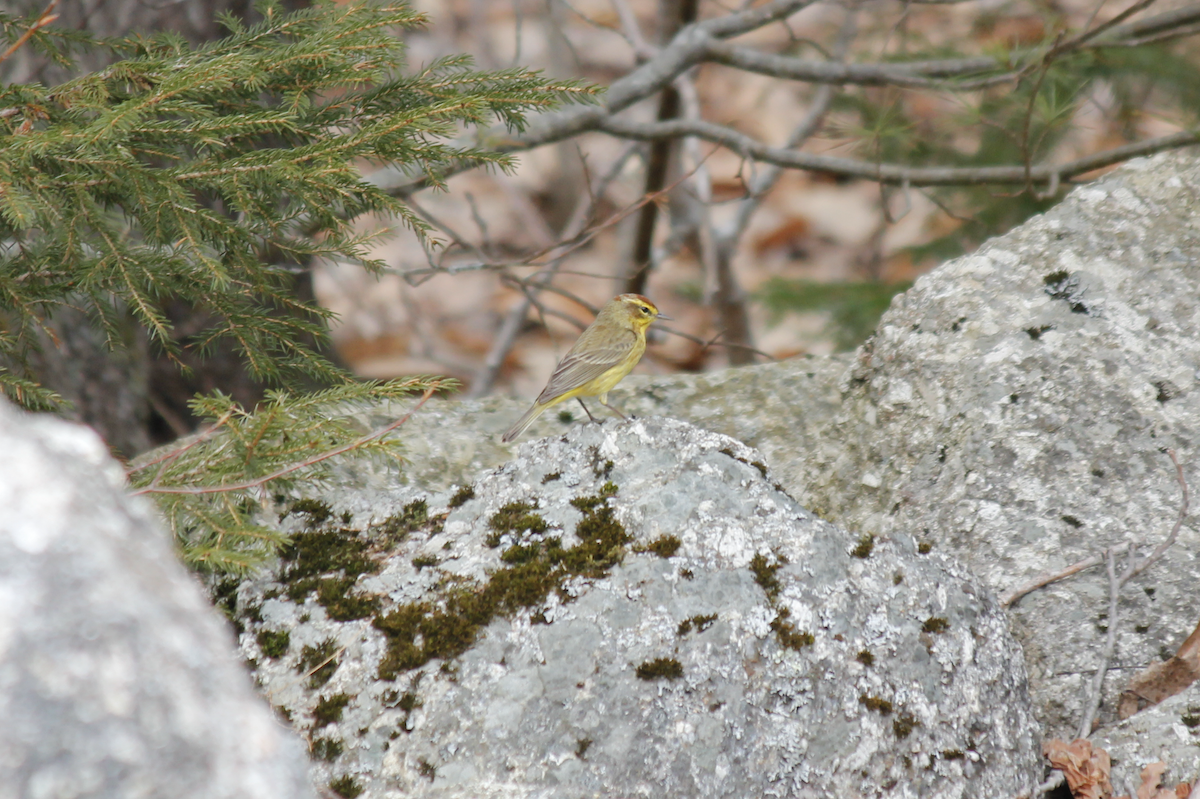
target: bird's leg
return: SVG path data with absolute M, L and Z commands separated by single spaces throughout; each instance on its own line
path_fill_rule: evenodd
M 624 414 L 616 407 L 607 402 L 607 395 L 599 396 L 598 398 L 602 405 L 614 412 L 624 420 L 628 420 L 628 417 Z
M 590 411 L 584 403 L 580 397 L 575 397 L 581 406 L 584 410 L 590 420 L 594 423 L 598 423 L 594 416 L 590 412 Z

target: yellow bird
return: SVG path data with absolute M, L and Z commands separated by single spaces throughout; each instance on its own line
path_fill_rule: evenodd
M 514 440 L 545 410 L 563 401 L 576 398 L 590 418 L 595 421 L 581 397 L 597 396 L 601 404 L 625 418 L 619 410 L 607 404 L 607 395 L 638 363 L 646 349 L 646 330 L 655 319 L 667 319 L 649 299 L 639 294 L 622 294 L 609 301 L 601 310 L 594 321 L 580 336 L 569 352 L 561 359 L 546 386 L 531 407 L 502 438 L 505 443 Z

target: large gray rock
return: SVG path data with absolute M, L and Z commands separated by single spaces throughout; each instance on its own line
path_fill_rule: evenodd
M 920 278 L 911 290 L 895 300 L 843 384 L 844 407 L 827 436 L 842 445 L 836 458 L 821 448 L 804 458 L 797 497 L 851 529 L 880 535 L 915 534 L 960 558 L 992 590 L 1001 595 L 1043 572 L 1057 570 L 1112 545 L 1133 541 L 1143 556 L 1168 534 L 1180 508 L 1180 489 L 1164 447 L 1175 448 L 1190 478 L 1200 475 L 1196 446 L 1200 422 L 1200 391 L 1195 390 L 1200 357 L 1200 166 L 1194 153 L 1173 153 L 1131 163 L 1093 184 L 1077 189 L 1051 211 Z M 1036 706 L 1049 734 L 1066 737 L 1078 725 L 1108 624 L 1106 576 L 1100 567 L 1024 598 L 1014 610 L 1014 629 L 1025 650 Z M 1166 558 L 1129 585 L 1122 596 L 1114 673 L 1107 679 L 1102 721 L 1112 721 L 1116 695 L 1134 672 L 1172 651 L 1196 625 L 1200 537 L 1189 523 Z
M 295 506 L 295 541 L 274 575 L 243 583 L 236 598 L 247 628 L 241 640 L 265 693 L 308 735 L 318 760 L 317 777 L 347 795 L 469 797 L 691 796 L 844 796 L 885 793 L 897 797 L 1013 796 L 1041 778 L 1038 728 L 1027 695 L 1021 655 L 992 596 L 941 554 L 922 554 L 910 536 L 895 534 L 887 541 L 862 540 L 812 516 L 769 481 L 760 454 L 733 440 L 674 420 L 652 418 L 577 427 L 564 436 L 529 442 L 505 466 L 485 474 L 466 491 L 339 486 L 332 508 L 310 497 Z
M 0 620 L 0 797 L 205 797 L 280 799 L 311 796 L 301 746 L 254 693 L 244 667 L 234 658 L 228 627 L 176 559 L 170 541 L 141 502 L 125 498 L 124 475 L 95 434 L 86 428 L 20 412 L 0 402 Z
M 1171 464 L 1160 448 L 1175 447 L 1189 477 L 1198 474 L 1194 433 L 1200 423 L 1200 393 L 1194 390 L 1200 359 L 1200 230 L 1196 212 L 1200 175 L 1196 152 L 1176 152 L 1138 160 L 1073 193 L 1054 210 L 921 278 L 913 289 L 897 299 L 853 365 L 842 359 L 810 359 L 707 375 L 628 379 L 613 395 L 628 412 L 670 415 L 733 435 L 760 449 L 780 481 L 801 504 L 857 533 L 915 534 L 936 550 L 952 552 L 998 594 L 1116 544 L 1137 540 L 1143 555 L 1169 530 L 1181 500 Z M 1014 628 L 1025 647 L 1036 706 L 1051 735 L 1069 735 L 1078 724 L 1107 623 L 1105 576 L 1099 568 L 1026 597 L 1014 611 Z M 1116 668 L 1106 683 L 1101 719 L 1111 724 L 1117 693 L 1136 670 L 1170 654 L 1195 625 L 1194 587 L 1200 577 L 1199 535 L 1189 524 L 1166 559 L 1128 586 L 1122 598 Z M 510 452 L 493 441 L 522 408 L 517 401 L 491 400 L 439 408 L 413 426 L 413 485 L 433 486 L 462 481 L 472 468 L 502 464 Z M 548 413 L 532 436 L 570 428 Z

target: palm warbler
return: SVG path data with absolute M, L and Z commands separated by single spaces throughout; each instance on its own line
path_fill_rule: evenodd
M 532 406 L 503 437 L 504 443 L 514 440 L 546 409 L 571 398 L 577 398 L 590 418 L 595 421 L 581 397 L 597 396 L 601 404 L 625 418 L 621 412 L 607 403 L 607 395 L 632 369 L 640 360 L 646 348 L 646 330 L 656 318 L 667 319 L 649 299 L 639 294 L 623 294 L 614 298 L 603 307 L 595 320 L 580 336 L 572 348 L 560 361 L 546 386 Z

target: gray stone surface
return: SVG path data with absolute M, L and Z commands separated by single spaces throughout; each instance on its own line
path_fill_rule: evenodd
M 1200 428 L 1200 392 L 1195 389 L 1200 352 L 1200 165 L 1194 153 L 1173 153 L 1133 162 L 1096 183 L 1076 189 L 1055 209 L 920 278 L 911 290 L 895 300 L 843 383 L 843 408 L 826 435 L 842 447 L 835 458 L 824 448 L 804 454 L 798 496 L 849 529 L 880 534 L 915 534 L 958 557 L 997 594 L 1121 542 L 1139 542 L 1143 556 L 1169 532 L 1180 506 L 1180 490 L 1164 447 L 1174 447 L 1193 482 L 1200 473 L 1195 439 Z M 1066 737 L 1079 722 L 1084 694 L 1097 666 L 1107 620 L 1107 583 L 1101 568 L 1028 596 L 1013 612 L 1014 629 L 1025 650 L 1036 707 L 1051 736 Z M 1196 625 L 1200 537 L 1190 522 L 1167 557 L 1127 587 L 1122 601 L 1115 669 L 1107 681 L 1101 721 L 1112 722 L 1116 695 L 1135 671 L 1170 653 Z
M 1162 777 L 1162 783 L 1172 788 L 1182 781 L 1195 785 L 1200 778 L 1200 685 L 1194 684 L 1189 689 L 1116 725 L 1097 732 L 1092 738 L 1094 745 L 1106 749 L 1112 760 L 1112 782 L 1116 793 L 1137 796 L 1136 789 L 1141 785 L 1140 772 L 1147 765 L 1161 760 L 1169 767 Z
M 772 484 L 758 453 L 727 437 L 672 420 L 658 418 L 575 428 L 565 435 L 524 443 L 512 461 L 472 482 L 473 498 L 448 509 L 454 491 L 339 486 L 329 519 L 316 526 L 291 517 L 298 543 L 277 574 L 242 583 L 237 600 L 248 628 L 241 638 L 244 655 L 255 660 L 261 688 L 315 744 L 317 781 L 362 787 L 364 797 L 803 796 L 887 795 L 897 797 L 1013 796 L 1041 778 L 1038 728 L 1029 702 L 1020 652 L 993 597 L 941 553 L 921 554 L 911 538 L 898 533 L 872 546 L 812 515 Z M 514 547 L 559 538 L 566 551 L 579 544 L 585 522 L 609 511 L 631 538 L 610 571 L 565 579 L 564 591 L 492 621 L 459 657 L 434 659 L 380 680 L 389 644 L 372 619 L 424 601 L 432 612 L 464 594 L 491 590 L 514 573 Z M 320 589 L 307 594 L 303 553 L 348 540 L 376 542 L 361 554 L 373 559 L 348 595 L 381 603 L 365 618 L 335 622 Z M 549 527 L 536 536 L 521 525 L 499 536 L 491 521 L 511 502 L 528 502 Z M 676 661 L 683 673 L 676 679 L 638 679 L 637 669 L 660 658 Z M 415 501 L 425 500 L 428 519 L 405 536 L 397 536 L 397 518 L 411 518 Z M 464 618 L 452 613 L 411 641 L 419 648 Z M 662 536 L 677 536 L 680 549 L 669 558 L 643 550 Z M 586 515 L 575 500 L 601 494 L 612 494 Z M 285 651 L 265 652 L 275 634 L 289 632 Z M 771 628 L 775 619 L 791 624 L 788 637 Z M 335 554 L 327 566 L 354 560 Z M 339 572 L 320 574 L 334 587 Z
M 702 374 L 679 374 L 666 376 L 630 375 L 612 392 L 612 402 L 627 414 L 638 416 L 670 416 L 733 437 L 756 448 L 765 456 L 781 481 L 793 491 L 802 488 L 808 476 L 798 452 L 810 453 L 825 448 L 830 459 L 843 450 L 838 440 L 827 435 L 841 406 L 840 379 L 853 363 L 851 354 L 828 357 L 803 357 L 777 363 Z M 542 415 L 519 441 L 505 445 L 499 439 L 528 406 L 528 400 L 496 397 L 479 400 L 432 400 L 402 428 L 408 462 L 399 477 L 401 482 L 432 491 L 473 480 L 480 470 L 507 463 L 522 442 L 566 432 L 589 421 L 576 403 L 568 404 Z M 407 405 L 372 413 L 366 423 L 380 427 L 405 412 Z M 384 478 L 356 472 L 351 479 L 385 485 L 397 479 L 392 474 Z M 616 419 L 597 407 L 597 418 Z M 570 414 L 571 421 L 560 420 L 559 412 Z
M 301 746 L 254 693 L 247 672 L 234 657 L 229 629 L 176 559 L 169 540 L 140 502 L 124 497 L 124 475 L 95 434 L 86 428 L 20 412 L 0 401 L 0 643 L 0 797 L 69 799 L 73 797 L 257 797 L 268 799 L 311 796 Z
M 1190 478 L 1200 473 L 1193 432 L 1200 427 L 1200 393 L 1194 389 L 1200 361 L 1200 224 L 1200 167 L 1194 150 L 1136 161 L 1079 190 L 1050 212 L 921 278 L 885 315 L 877 335 L 852 359 L 808 359 L 707 375 L 627 379 L 613 396 L 628 412 L 684 418 L 758 446 L 781 483 L 800 503 L 855 533 L 910 534 L 961 559 L 997 595 L 1115 544 L 1136 540 L 1143 555 L 1169 530 L 1179 506 L 1179 490 L 1163 446 L 1175 447 Z M 1013 626 L 1026 651 L 1036 708 L 1050 735 L 1068 736 L 1078 723 L 1106 628 L 1106 579 L 1097 569 L 1035 593 L 1015 608 Z M 1172 652 L 1195 625 L 1200 537 L 1190 522 L 1169 557 L 1126 587 L 1114 669 L 1106 683 L 1101 722 L 1112 724 L 1116 695 L 1135 672 Z M 475 467 L 499 465 L 509 453 L 492 441 L 522 409 L 516 400 L 492 400 L 437 408 L 427 422 L 414 419 L 412 484 L 434 487 L 463 482 Z M 530 436 L 570 429 L 548 413 Z

